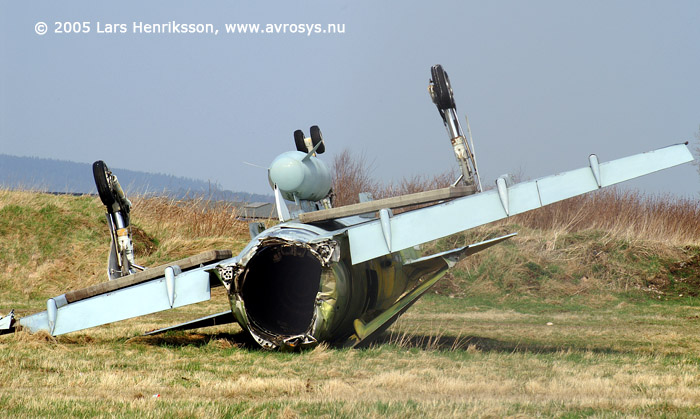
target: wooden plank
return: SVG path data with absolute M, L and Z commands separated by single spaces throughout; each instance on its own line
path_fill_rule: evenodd
M 474 194 L 476 190 L 475 186 L 461 186 L 457 187 L 450 187 L 387 198 L 335 208 L 299 214 L 299 221 L 303 223 L 309 223 L 351 216 L 371 212 L 377 211 L 384 208 L 399 208 L 408 206 L 428 203 L 461 197 L 468 195 Z
M 67 292 L 65 296 L 68 303 L 71 303 L 131 286 L 164 276 L 165 269 L 169 266 L 178 265 L 183 271 L 197 267 L 202 264 L 206 264 L 233 257 L 231 250 L 212 250 L 203 253 L 179 260 L 155 267 L 107 282 L 94 285 L 83 289 Z

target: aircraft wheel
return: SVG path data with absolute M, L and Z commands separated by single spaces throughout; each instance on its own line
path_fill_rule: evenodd
M 113 193 L 110 179 L 111 173 L 106 164 L 100 160 L 93 163 L 93 174 L 98 193 L 103 204 L 111 211 L 116 199 Z
M 308 153 L 308 150 L 305 144 L 304 139 L 304 135 L 303 131 L 299 130 L 295 130 L 297 131 L 294 131 L 294 139 L 297 151 L 302 151 L 300 152 Z
M 313 125 L 315 126 L 310 127 L 310 134 L 312 141 L 314 147 L 319 143 L 323 141 L 323 139 L 322 134 L 320 129 L 317 125 Z M 325 143 L 323 143 L 317 148 L 316 153 L 319 154 L 323 154 L 325 151 Z
M 431 67 L 431 73 L 433 84 L 433 89 L 436 99 L 437 106 L 440 110 L 444 110 L 456 107 L 451 86 L 450 87 L 449 77 L 442 67 L 442 66 L 438 64 Z

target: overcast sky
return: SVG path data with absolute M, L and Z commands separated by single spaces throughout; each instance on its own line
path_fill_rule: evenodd
M 483 179 L 491 183 L 500 173 L 515 172 L 534 178 L 588 165 L 587 154 L 597 153 L 601 162 L 693 139 L 700 123 L 700 1 L 443 1 L 439 2 L 315 1 L 206 1 L 34 2 L 0 0 L 0 153 L 86 162 L 102 159 L 113 167 L 178 175 L 218 182 L 226 189 L 270 193 L 265 170 L 247 165 L 243 161 L 267 166 L 277 154 L 294 148 L 292 131 L 319 124 L 326 140 L 326 162 L 346 147 L 374 162 L 374 176 L 388 180 L 421 174 L 434 175 L 456 166 L 443 124 L 426 91 L 432 64 L 441 63 L 448 70 L 460 115 L 468 113 Z M 699 197 L 700 177 L 690 164 L 636 181 L 631 186 L 647 192 Z M 267 34 L 226 34 L 226 23 L 281 24 L 344 24 L 344 33 L 289 33 Z M 219 34 L 133 33 L 135 24 L 171 23 L 212 24 Z M 90 33 L 57 34 L 57 22 L 89 22 Z M 104 32 L 108 24 L 125 24 L 126 33 L 98 33 L 97 23 Z M 46 22 L 47 34 L 39 35 L 39 22 Z

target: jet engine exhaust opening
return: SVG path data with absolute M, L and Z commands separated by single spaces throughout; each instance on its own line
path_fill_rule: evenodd
M 307 247 L 296 245 L 276 245 L 261 248 L 248 263 L 241 287 L 240 295 L 245 305 L 247 315 L 252 324 L 266 332 L 286 336 L 303 334 L 308 331 L 314 318 L 315 300 L 320 287 L 322 267 L 321 262 Z

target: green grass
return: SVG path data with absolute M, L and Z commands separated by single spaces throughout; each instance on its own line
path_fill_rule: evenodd
M 289 416 L 330 415 L 342 417 L 375 416 L 403 417 L 508 416 L 656 416 L 681 417 L 698 414 L 700 399 L 700 342 L 696 332 L 699 320 L 687 320 L 699 313 L 700 309 L 673 301 L 650 304 L 622 303 L 616 307 L 589 308 L 575 313 L 525 309 L 505 302 L 495 307 L 473 306 L 468 300 L 431 295 L 422 300 L 371 348 L 361 350 L 321 348 L 299 353 L 266 352 L 254 347 L 234 326 L 140 338 L 139 332 L 157 324 L 169 324 L 176 312 L 163 313 L 53 339 L 23 335 L 4 337 L 0 341 L 1 410 L 19 417 L 116 415 L 122 417 Z M 187 319 L 204 313 L 206 308 L 195 306 L 181 309 L 179 315 Z
M 234 325 L 143 338 L 142 332 L 228 309 L 228 303 L 222 289 L 215 289 L 213 301 L 54 338 L 23 333 L 0 338 L 0 409 L 5 417 L 286 417 L 309 416 L 342 417 L 683 417 L 700 415 L 700 248 L 695 244 L 667 244 L 617 236 L 598 228 L 571 231 L 532 228 L 522 224 L 497 224 L 440 240 L 432 250 L 445 250 L 516 231 L 520 235 L 458 264 L 438 286 L 415 305 L 371 347 L 362 350 L 322 347 L 300 353 L 262 352 Z M 15 307 L 21 315 L 44 309 L 46 298 L 104 280 L 104 268 L 109 240 L 99 200 L 92 197 L 65 197 L 0 191 L 0 314 Z M 158 201 L 140 201 L 133 214 L 139 257 L 151 265 L 219 246 L 239 250 L 247 242 L 245 225 L 228 227 L 231 215 L 223 212 L 209 222 L 192 206 L 174 206 Z M 200 226 L 208 223 L 221 234 Z

